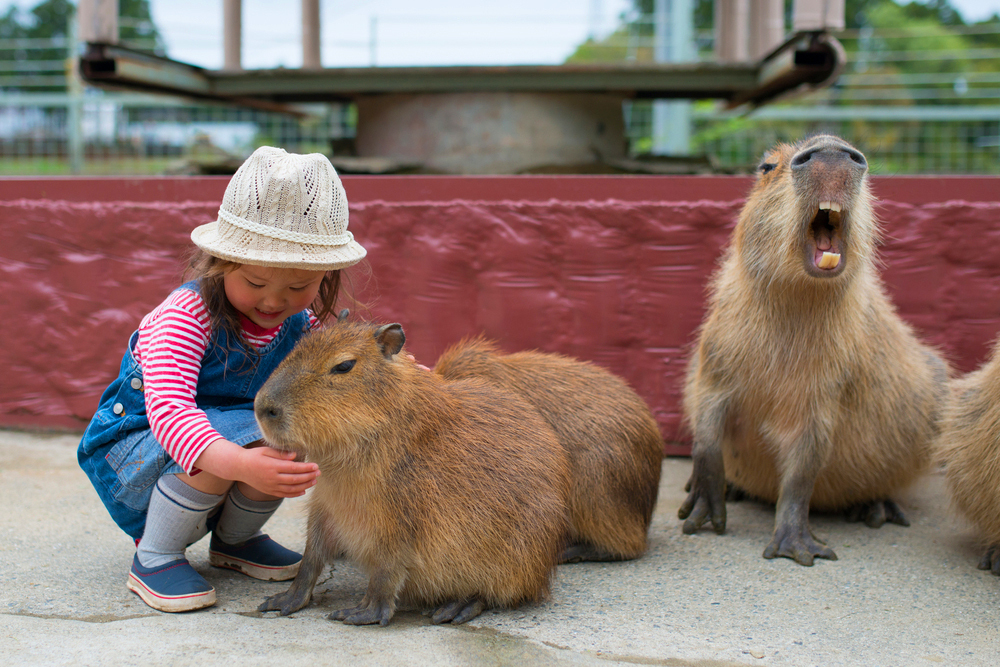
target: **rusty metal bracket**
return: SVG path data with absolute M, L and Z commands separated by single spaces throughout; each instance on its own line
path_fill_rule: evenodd
M 286 113 L 297 116 L 306 116 L 302 112 L 286 105 L 267 100 L 238 96 L 221 96 L 215 91 L 211 71 L 197 66 L 110 44 L 88 43 L 79 62 L 79 74 L 87 82 L 100 87 L 185 96 L 208 101 L 221 101 L 234 105 Z
M 846 63 L 846 53 L 839 41 L 825 32 L 798 32 L 763 58 L 759 68 L 759 78 L 757 87 L 733 96 L 725 106 L 730 109 L 746 104 L 755 107 L 782 99 L 786 99 L 829 86 L 839 77 Z

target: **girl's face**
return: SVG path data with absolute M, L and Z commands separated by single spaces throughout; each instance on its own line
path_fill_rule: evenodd
M 264 328 L 273 328 L 282 324 L 284 320 L 308 307 L 316 298 L 326 271 L 262 267 L 250 265 L 242 265 L 224 276 L 224 285 L 227 298 L 234 308 L 256 324 Z

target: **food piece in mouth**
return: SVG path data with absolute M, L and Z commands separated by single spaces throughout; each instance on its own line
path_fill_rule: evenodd
M 841 256 L 839 253 L 824 252 L 817 263 L 817 267 L 821 269 L 831 269 L 835 268 L 839 265 Z
M 839 203 L 828 201 L 821 201 L 818 206 L 818 211 L 812 223 L 812 232 L 817 253 L 815 263 L 818 269 L 829 270 L 839 267 L 841 257 L 838 241 L 842 207 Z

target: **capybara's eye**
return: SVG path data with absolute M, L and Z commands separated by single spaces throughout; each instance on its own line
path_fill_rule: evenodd
M 763 162 L 757 167 L 761 174 L 765 174 L 768 173 L 776 168 L 776 163 Z
M 331 369 L 331 374 L 341 374 L 349 372 L 355 366 L 356 360 L 348 360 L 338 364 Z

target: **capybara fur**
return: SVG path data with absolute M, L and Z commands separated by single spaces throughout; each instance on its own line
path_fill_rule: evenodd
M 906 520 L 891 497 L 911 482 L 928 465 L 946 393 L 948 368 L 934 351 L 922 343 L 894 311 L 876 270 L 876 248 L 880 234 L 874 214 L 865 156 L 840 138 L 820 134 L 794 145 L 780 144 L 766 153 L 711 287 L 708 308 L 689 364 L 684 393 L 684 414 L 694 436 L 694 465 L 689 495 L 678 511 L 687 533 L 695 532 L 709 519 L 720 534 L 725 528 L 725 490 L 727 481 L 757 498 L 776 503 L 775 531 L 763 557 L 785 556 L 811 566 L 815 557 L 836 559 L 835 553 L 810 535 L 808 510 L 846 510 L 876 528 L 887 520 L 906 525 Z
M 663 443 L 658 426 L 646 403 L 621 379 L 596 365 L 558 354 L 526 351 L 503 355 L 492 342 L 479 338 L 459 343 L 445 351 L 433 370 L 447 379 L 481 378 L 523 396 L 554 430 L 568 457 L 571 473 L 570 514 L 571 530 L 563 561 L 633 559 L 645 553 L 648 529 L 657 498 L 663 455 Z
M 263 602 L 260 611 L 279 610 L 284 616 L 307 605 L 324 564 L 344 555 L 370 575 L 368 590 L 359 607 L 334 612 L 330 618 L 352 624 L 388 623 L 398 604 L 435 608 L 433 622 L 463 623 L 489 607 L 512 607 L 544 598 L 568 532 L 567 506 L 569 472 L 566 457 L 549 425 L 521 397 L 480 380 L 449 381 L 423 368 L 401 350 L 405 337 L 399 324 L 378 325 L 340 321 L 336 325 L 305 337 L 278 367 L 256 396 L 255 412 L 266 441 L 273 447 L 297 452 L 319 465 L 321 473 L 309 499 L 308 534 L 301 567 L 290 589 Z
M 950 399 L 942 420 L 939 456 L 945 467 L 945 478 L 954 505 L 975 527 L 986 546 L 986 551 L 979 565 L 980 569 L 990 569 L 994 575 L 1000 575 L 1000 340 L 989 360 L 979 369 L 953 381 Z

